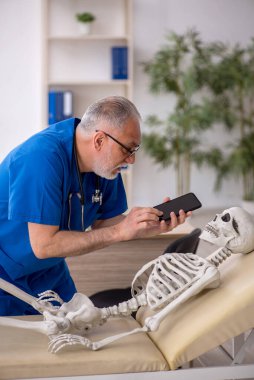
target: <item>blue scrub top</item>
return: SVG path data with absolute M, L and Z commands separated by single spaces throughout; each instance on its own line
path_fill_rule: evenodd
M 68 230 L 69 206 L 69 193 L 76 193 L 80 191 L 73 153 L 73 143 L 74 131 L 80 120 L 72 118 L 52 125 L 46 129 L 36 134 L 13 150 L 0 165 L 0 276 L 13 283 L 35 296 L 41 292 L 49 289 L 57 291 L 66 302 L 71 298 L 76 290 L 65 262 L 64 258 L 37 259 L 30 245 L 27 222 L 59 226 L 60 230 Z M 86 229 L 96 220 L 112 218 L 126 211 L 127 207 L 126 197 L 121 176 L 119 174 L 115 180 L 100 179 L 100 190 L 103 195 L 102 206 L 98 203 L 92 203 L 92 197 L 96 188 L 96 176 L 93 172 L 82 174 L 82 181 L 85 197 L 85 203 L 84 224 Z M 71 229 L 81 231 L 81 206 L 77 196 L 73 196 L 71 207 Z M 7 309 L 3 304 L 0 292 L 0 315 L 11 315 L 19 314 L 23 311 L 15 306 L 18 311 Z

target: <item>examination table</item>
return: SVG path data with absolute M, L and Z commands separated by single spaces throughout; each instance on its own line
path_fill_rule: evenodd
M 91 351 L 80 346 L 66 348 L 58 354 L 52 354 L 47 351 L 48 338 L 40 333 L 13 328 L 0 327 L 0 379 L 63 378 L 72 379 L 78 377 L 91 380 L 150 379 L 200 379 L 204 380 L 229 379 L 254 379 L 254 346 L 251 350 L 252 354 L 251 363 L 245 364 L 240 364 L 243 360 L 246 346 L 253 344 L 254 310 L 254 252 L 247 255 L 232 255 L 220 266 L 221 278 L 220 288 L 203 291 L 170 313 L 160 326 L 157 332 L 135 334 L 115 342 L 98 351 Z M 231 365 L 208 367 L 204 368 L 184 368 L 196 358 L 229 340 L 240 335 L 244 337 L 241 342 L 242 346 L 233 356 Z M 137 322 L 132 317 L 112 319 L 102 326 L 98 327 L 86 335 L 93 341 L 138 327 L 151 312 L 148 308 L 141 308 L 137 314 Z M 41 316 L 21 317 L 27 320 L 36 320 Z

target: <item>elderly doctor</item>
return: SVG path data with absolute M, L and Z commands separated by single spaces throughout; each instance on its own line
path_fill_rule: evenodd
M 65 302 L 69 301 L 76 290 L 65 261 L 65 257 L 82 255 L 118 242 L 152 236 L 168 231 L 185 221 L 186 215 L 182 210 L 178 219 L 173 213 L 170 224 L 158 220 L 161 212 L 151 207 L 134 207 L 126 216 L 122 215 L 127 209 L 126 197 L 120 172 L 122 167 L 135 162 L 135 154 L 139 148 L 141 140 L 140 125 L 140 116 L 135 106 L 126 98 L 114 96 L 102 99 L 89 106 L 81 120 L 74 118 L 57 123 L 36 134 L 10 152 L 0 166 L 0 277 L 14 284 L 35 297 L 41 292 L 50 289 L 58 293 Z M 19 315 L 37 313 L 29 305 L 0 290 L 0 315 Z M 91 230 L 85 230 L 91 225 Z

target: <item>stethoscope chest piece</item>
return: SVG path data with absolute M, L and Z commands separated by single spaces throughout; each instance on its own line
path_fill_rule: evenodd
M 99 189 L 96 189 L 95 192 L 96 193 L 92 195 L 92 203 L 100 203 L 98 204 L 102 205 L 102 194 Z

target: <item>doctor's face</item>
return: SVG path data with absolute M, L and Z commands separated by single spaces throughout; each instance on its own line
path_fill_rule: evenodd
M 125 167 L 130 164 L 134 164 L 135 160 L 135 154 L 139 148 L 141 139 L 140 127 L 138 122 L 133 120 L 129 120 L 123 128 L 118 130 L 101 126 L 100 132 L 104 133 L 105 141 L 103 155 L 101 155 L 100 159 L 96 162 L 94 170 L 95 173 L 100 176 L 109 179 L 115 179 L 121 171 Z

